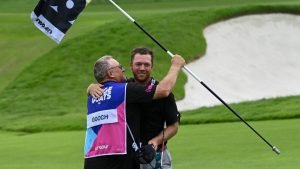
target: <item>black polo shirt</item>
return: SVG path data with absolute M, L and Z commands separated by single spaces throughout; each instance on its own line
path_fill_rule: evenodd
M 133 83 L 129 82 L 127 86 L 126 99 L 126 111 L 127 123 L 129 126 L 135 138 L 136 143 L 140 143 L 140 137 L 141 129 L 140 131 L 141 125 L 140 127 L 141 121 L 141 117 L 143 113 L 144 115 L 144 107 L 142 106 L 146 103 L 150 103 L 153 101 L 153 97 L 156 89 L 156 85 L 152 85 L 150 84 L 147 86 L 140 85 L 136 83 Z M 130 150 L 133 150 L 131 146 L 133 142 L 132 143 L 132 138 L 128 135 L 126 135 L 130 138 L 127 138 L 128 142 L 130 145 Z
M 148 144 L 148 141 L 159 134 L 163 129 L 165 121 L 167 126 L 176 123 L 178 120 L 179 114 L 175 101 L 174 96 L 172 93 L 166 98 L 155 100 L 149 103 L 143 103 L 142 106 L 143 113 L 141 115 L 141 140 L 144 145 Z
M 141 127 L 140 125 L 141 130 L 140 137 L 141 141 L 144 145 L 148 144 L 148 141 L 159 134 L 163 129 L 165 121 L 167 126 L 173 124 L 178 121 L 179 121 L 180 114 L 178 111 L 175 99 L 173 94 L 171 93 L 168 97 L 150 101 L 152 102 L 145 102 L 141 104 L 140 103 L 141 110 L 142 108 L 141 119 Z M 148 85 L 152 84 L 157 85 L 159 81 L 157 81 L 152 78 Z M 135 82 L 133 78 L 132 78 L 128 80 L 131 82 Z
M 137 143 L 139 143 L 140 131 L 140 115 L 142 112 L 140 105 L 147 102 L 151 102 L 153 98 L 156 89 L 156 85 L 151 85 L 145 86 L 134 83 L 128 83 L 126 89 L 126 119 L 129 126 L 134 136 Z M 132 147 L 133 140 L 128 130 L 127 131 L 127 155 L 113 155 L 90 158 L 85 159 L 84 165 L 84 169 L 139 169 L 139 163 L 136 161 L 133 148 Z

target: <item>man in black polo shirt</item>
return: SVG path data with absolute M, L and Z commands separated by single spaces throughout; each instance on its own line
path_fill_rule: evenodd
M 143 112 L 141 115 L 141 141 L 143 145 L 149 144 L 153 144 L 156 150 L 157 150 L 156 157 L 150 164 L 145 164 L 141 165 L 141 169 L 145 169 L 160 168 L 160 166 L 164 169 L 171 169 L 171 156 L 166 146 L 161 145 L 164 143 L 166 145 L 167 140 L 168 140 L 176 134 L 178 129 L 179 113 L 175 102 L 174 95 L 171 93 L 168 97 L 151 101 L 153 102 L 141 103 L 140 105 Z M 131 61 L 130 65 L 134 78 L 128 79 L 128 82 L 135 82 L 144 86 L 151 85 L 156 85 L 159 83 L 151 77 L 151 72 L 153 68 L 153 53 L 150 49 L 146 48 L 136 48 L 131 51 Z M 95 95 L 97 97 L 99 91 L 101 93 L 99 85 L 91 85 L 89 88 L 91 95 Z M 164 130 L 164 124 L 166 124 L 166 128 Z M 162 152 L 162 147 L 164 149 Z
M 171 90 L 175 84 L 178 73 L 184 64 L 184 60 L 179 56 L 175 56 L 172 60 L 172 65 L 168 73 L 159 85 L 152 84 L 145 86 L 139 85 L 135 83 L 125 83 L 124 71 L 121 65 L 114 59 L 110 56 L 106 56 L 99 59 L 96 63 L 94 69 L 95 77 L 99 83 L 103 84 L 104 92 L 100 98 L 96 99 L 89 96 L 88 103 L 87 126 L 87 131 L 85 149 L 85 169 L 106 169 L 133 169 L 140 168 L 136 162 L 133 149 L 135 144 L 133 144 L 135 140 L 139 141 L 139 115 L 142 113 L 139 104 L 149 102 L 153 99 L 157 99 L 166 97 L 170 94 Z M 129 130 L 126 135 L 125 129 Z M 132 133 L 133 139 L 129 133 Z M 123 145 L 127 144 L 127 148 Z
M 178 123 L 179 113 L 175 102 L 174 95 L 171 93 L 168 97 L 141 104 L 143 111 L 141 115 L 141 140 L 143 145 L 149 144 L 153 144 L 157 152 L 156 157 L 150 164 L 145 164 L 141 165 L 141 169 L 152 169 L 152 167 L 156 168 L 169 169 L 171 168 L 171 155 L 165 145 L 163 148 L 162 144 L 164 143 L 176 134 L 178 129 Z M 146 86 L 152 84 L 159 84 L 155 79 L 151 77 L 151 72 L 153 68 L 153 53 L 150 49 L 146 48 L 136 48 L 131 51 L 131 69 L 134 76 L 132 80 L 139 84 Z M 166 129 L 163 128 L 166 123 Z M 162 148 L 164 149 L 162 154 Z

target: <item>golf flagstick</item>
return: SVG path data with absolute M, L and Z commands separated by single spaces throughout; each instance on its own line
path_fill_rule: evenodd
M 271 144 L 261 135 L 246 121 L 239 115 L 239 113 L 232 108 L 222 99 L 213 91 L 202 81 L 188 68 L 186 66 L 182 67 L 192 76 L 203 86 L 212 94 L 222 103 L 233 113 L 242 121 L 255 133 L 269 146 L 270 146 L 273 151 L 277 154 L 279 155 L 280 154 L 280 150 Z M 146 34 L 150 38 L 159 46 L 168 54 L 172 57 L 174 57 L 174 55 L 161 44 L 150 34 L 138 23 L 126 12 L 112 0 L 108 0 L 116 7 L 129 19 Z
M 165 136 L 164 138 L 165 129 L 167 128 L 166 123 L 166 121 L 164 121 L 164 123 L 162 135 L 162 145 L 161 160 L 161 167 L 163 167 L 163 160 L 164 156 L 165 144 Z

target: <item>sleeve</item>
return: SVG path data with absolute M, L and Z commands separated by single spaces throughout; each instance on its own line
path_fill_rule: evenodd
M 146 86 L 135 83 L 129 83 L 127 84 L 126 93 L 126 99 L 127 103 L 140 103 L 151 102 L 153 99 L 154 94 L 156 89 L 156 85 L 148 85 Z
M 166 124 L 167 126 L 173 124 L 178 121 L 179 123 L 180 119 L 180 114 L 177 108 L 177 107 L 173 93 L 172 93 L 166 98 L 165 103 L 165 116 Z

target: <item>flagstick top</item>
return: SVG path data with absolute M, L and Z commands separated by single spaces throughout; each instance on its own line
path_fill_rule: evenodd
M 135 22 L 135 20 L 126 12 L 116 4 L 113 0 L 108 0 L 116 7 L 125 15 L 133 22 Z

